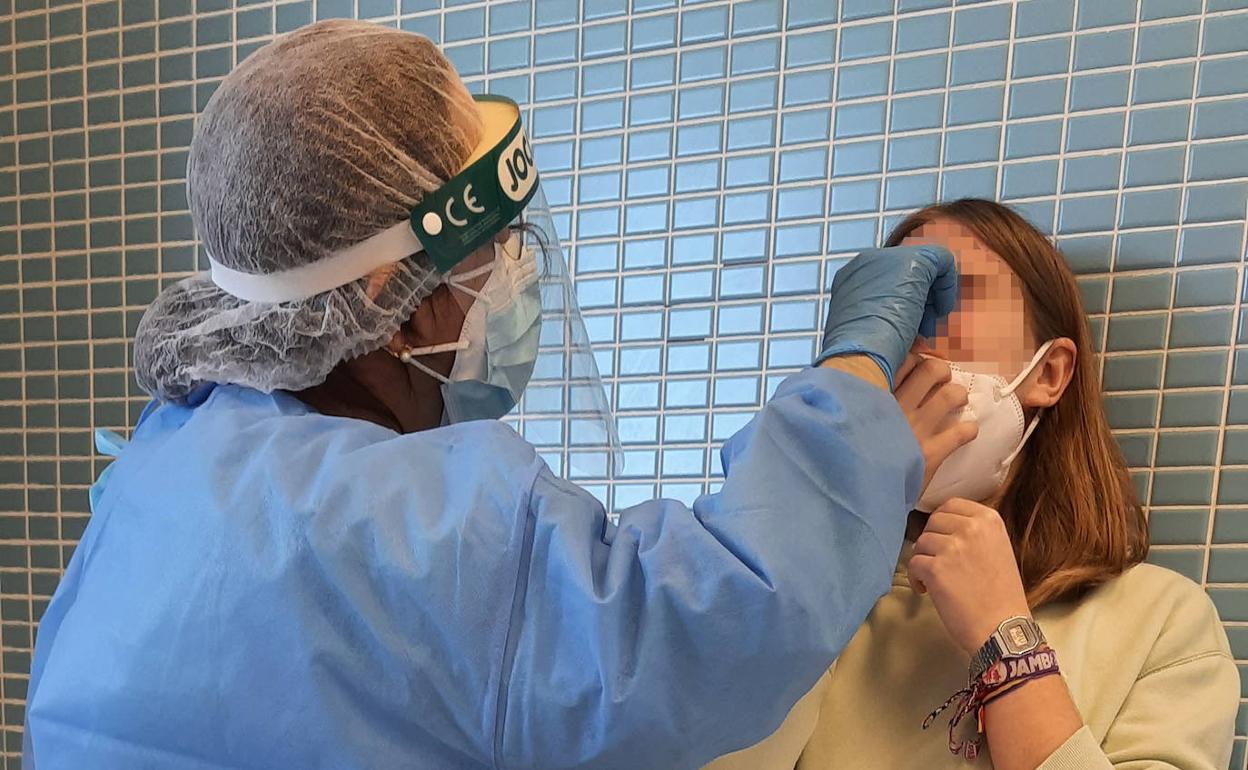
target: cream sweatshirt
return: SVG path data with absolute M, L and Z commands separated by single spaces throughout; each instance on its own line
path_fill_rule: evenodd
M 1074 602 L 1046 606 L 1034 613 L 1058 659 L 1064 679 L 1086 724 L 1044 762 L 1037 770 L 1227 770 L 1240 694 L 1240 682 L 1226 636 L 1211 601 L 1198 585 L 1172 571 L 1143 563 Z M 943 713 L 927 732 L 920 729 L 925 716 L 966 683 L 968 660 L 947 635 L 929 597 L 912 592 L 905 571 L 911 547 L 906 545 L 889 594 L 882 598 L 837 661 L 806 696 L 794 706 L 785 722 L 765 741 L 717 760 L 706 770 L 989 770 L 991 745 L 974 764 L 949 753 L 947 743 L 949 710 Z

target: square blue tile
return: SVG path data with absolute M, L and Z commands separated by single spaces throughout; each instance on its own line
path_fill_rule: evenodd
M 1077 21 L 1077 27 L 1081 30 L 1100 27 L 1134 23 L 1138 10 L 1138 2 L 1134 0 L 1098 0 L 1097 2 L 1080 4 Z
M 1152 454 L 1153 433 L 1120 433 L 1114 434 L 1128 468 L 1142 468 L 1151 466 Z
M 976 48 L 957 51 L 953 55 L 950 83 L 954 87 L 1000 80 L 1004 79 L 1006 71 L 1007 46 L 995 46 L 987 48 Z
M 883 96 L 888 93 L 889 83 L 889 64 L 885 62 L 843 66 L 840 70 L 837 86 L 837 98 L 844 100 L 875 96 Z
M 1059 232 L 1065 234 L 1112 230 L 1117 201 L 1117 195 L 1102 195 L 1076 198 L 1065 198 L 1060 203 L 1058 224 Z
M 946 71 L 947 53 L 939 53 L 897 60 L 893 60 L 893 92 L 897 94 L 943 87 L 946 83 Z
M 937 175 L 933 173 L 893 177 L 889 179 L 885 188 L 885 208 L 892 210 L 910 210 L 926 205 L 937 198 Z
M 1248 572 L 1248 550 L 1237 549 L 1215 548 L 1210 551 L 1210 562 L 1208 579 L 1210 583 L 1233 582 L 1243 582 L 1245 572 Z M 1222 523 L 1224 515 L 1237 514 L 1236 528 L 1242 528 L 1242 511 L 1237 511 L 1233 509 L 1218 510 L 1218 522 L 1215 526 L 1215 542 L 1226 542 L 1218 539 L 1218 528 Z
M 1052 79 L 1022 82 L 1011 84 L 1008 117 L 1012 119 L 1035 117 L 1050 115 L 1059 115 L 1065 111 L 1066 90 L 1067 82 L 1065 78 L 1054 78 Z
M 909 17 L 900 19 L 897 23 L 896 38 L 896 52 L 900 54 L 940 48 L 948 48 L 950 37 L 950 13 Z
M 1109 391 L 1157 389 L 1160 385 L 1163 362 L 1162 354 L 1154 354 L 1107 357 L 1104 362 L 1103 387 Z
M 1244 226 L 1238 224 L 1184 228 L 1180 241 L 1179 254 L 1179 264 L 1185 266 L 1239 261 L 1246 258 L 1243 252 L 1244 234 Z
M 1199 24 L 1198 20 L 1193 20 L 1155 26 L 1141 27 L 1138 45 L 1137 62 L 1148 63 L 1194 56 L 1197 50 Z
M 1122 196 L 1122 204 L 1119 225 L 1123 228 L 1164 226 L 1178 221 L 1181 202 L 1181 187 L 1126 192 Z
M 1130 79 L 1129 72 L 1109 72 L 1107 73 L 1096 73 L 1078 76 L 1072 80 L 1070 106 L 1071 111 L 1078 111 L 1126 106 Z
M 1125 113 L 1117 112 L 1074 117 L 1068 119 L 1066 147 L 1067 152 L 1091 151 L 1121 147 L 1125 120 Z
M 1041 40 L 1017 42 L 1014 47 L 1012 70 L 1013 77 L 1020 78 L 1059 74 L 1067 71 L 1069 61 L 1071 40 L 1068 36 Z M 1009 10 L 1005 5 L 997 8 Z
M 631 27 L 631 51 L 636 52 L 647 51 L 662 48 L 669 48 L 675 44 L 677 18 L 675 13 L 661 16 L 647 17 L 633 20 Z
M 1197 85 L 1197 96 L 1204 97 L 1241 94 L 1248 90 L 1248 56 L 1237 56 L 1224 59 L 1208 60 L 1200 62 L 1199 79 Z
M 872 17 L 891 13 L 894 8 L 893 0 L 842 0 L 841 4 L 842 8 L 841 18 L 846 21 Z
M 834 146 L 833 153 L 832 173 L 834 177 L 841 176 L 854 176 L 875 173 L 882 171 L 883 141 L 868 141 L 870 142 L 840 143 Z
M 1165 427 L 1192 427 L 1217 426 L 1221 421 L 1224 400 L 1222 392 L 1218 391 L 1165 392 L 1163 399 L 1160 426 Z
M 582 27 L 582 56 L 586 58 L 593 58 L 617 55 L 625 52 L 625 40 L 627 36 L 627 25 L 621 22 Z
M 1192 510 L 1175 510 L 1159 509 L 1150 512 L 1148 517 L 1151 542 L 1155 544 L 1176 545 L 1204 545 L 1207 536 L 1209 515 L 1208 511 Z
M 962 7 L 956 11 L 954 19 L 954 44 L 959 46 L 1008 39 L 1010 34 L 1011 8 L 1006 5 L 979 7 Z
M 1117 154 L 1074 157 L 1065 160 L 1063 175 L 1063 191 L 1067 193 L 1117 189 L 1121 163 L 1121 156 Z
M 788 6 L 787 27 L 791 29 L 799 28 L 821 24 L 831 23 L 837 20 L 837 9 L 835 3 L 794 3 L 790 2 Z
M 1115 276 L 1113 280 L 1113 292 L 1110 310 L 1115 313 L 1127 311 L 1156 310 L 1166 309 L 1170 303 L 1172 283 L 1172 276 L 1168 274 L 1151 274 L 1139 276 L 1125 275 Z
M 1110 316 L 1107 349 L 1111 351 L 1146 350 L 1159 350 L 1165 348 L 1167 320 L 1167 313 L 1156 314 Z
M 1230 184 L 1217 184 L 1188 188 L 1184 220 L 1184 224 L 1197 223 L 1208 223 L 1225 221 L 1242 222 L 1245 205 L 1248 205 L 1248 183 L 1234 183 Z
M 884 133 L 885 111 L 886 101 L 841 106 L 836 110 L 834 135 L 836 139 L 843 139 Z
M 1173 314 L 1170 338 L 1170 348 L 1192 347 L 1209 347 L 1229 344 L 1232 318 L 1232 310 L 1177 311 Z
M 1175 307 L 1201 307 L 1231 304 L 1235 301 L 1237 271 L 1231 268 L 1219 269 L 1186 270 L 1178 272 L 1175 299 Z
M 890 131 L 903 132 L 927 129 L 938 129 L 942 126 L 944 109 L 944 97 L 940 94 L 927 95 L 895 99 L 891 103 Z
M 1006 126 L 1006 160 L 1015 160 L 1015 158 L 1055 155 L 1061 150 L 1062 132 L 1062 120 L 1050 120 L 1019 124 L 1011 124 Z
M 942 200 L 951 201 L 960 198 L 989 198 L 996 196 L 997 184 L 997 171 L 995 166 L 985 168 L 954 168 L 941 176 L 940 196 Z
M 781 25 L 781 18 L 783 10 L 781 0 L 750 0 L 734 4 L 733 11 L 732 34 L 736 36 L 762 34 L 778 31 Z
M 1228 355 L 1226 350 L 1193 352 L 1173 352 L 1168 355 L 1165 388 L 1208 387 L 1222 387 L 1225 383 Z
M 1068 31 L 1073 27 L 1074 7 L 1073 0 L 1031 0 L 1016 6 L 1015 25 L 1015 33 L 1017 37 L 1030 37 Z
M 954 165 L 992 161 L 997 160 L 1000 128 L 996 126 L 945 131 L 945 141 L 944 158 L 946 165 Z
M 818 103 L 824 103 L 832 101 L 832 89 L 833 77 L 831 71 L 813 71 L 787 74 L 784 79 L 784 104 L 786 108 Z
M 1223 588 L 1217 589 L 1211 588 L 1206 590 L 1214 603 L 1221 620 L 1225 621 L 1248 620 L 1248 589 Z
M 1211 502 L 1213 474 L 1210 470 L 1167 470 L 1155 472 L 1150 505 L 1207 505 Z
M 932 134 L 894 138 L 889 145 L 888 167 L 890 171 L 905 171 L 937 167 L 940 162 L 940 134 Z
M 836 215 L 872 212 L 878 209 L 880 197 L 880 183 L 878 179 L 853 182 L 834 183 L 831 187 L 831 194 L 830 213 Z
M 686 10 L 681 14 L 681 43 L 687 43 L 700 42 L 726 38 L 728 29 L 728 16 L 726 7 L 713 7 L 704 9 Z
M 780 47 L 778 38 L 763 39 L 736 43 L 732 46 L 730 71 L 735 76 L 739 76 L 762 72 L 774 72 L 780 70 Z M 790 66 L 802 66 L 824 62 L 830 63 L 832 58 L 830 53 L 825 56 L 818 52 L 804 54 L 816 58 L 812 61 L 804 61 L 798 65 L 791 64 L 795 60 L 801 60 L 802 50 L 800 46 L 791 45 L 788 51 Z M 830 42 L 829 50 L 835 47 Z
M 1035 197 L 1056 194 L 1059 165 L 1056 159 L 1008 164 L 1003 167 L 1002 198 L 1009 199 Z
M 1239 139 L 1198 144 L 1191 146 L 1188 178 L 1194 181 L 1207 181 L 1229 179 L 1248 176 L 1248 139 Z
M 1233 14 L 1218 18 L 1217 23 L 1205 23 L 1201 50 L 1203 56 L 1248 51 L 1248 14 Z
M 1205 139 L 1236 136 L 1243 131 L 1242 127 L 1248 124 L 1248 95 L 1244 98 L 1197 103 L 1193 129 L 1193 139 Z
M 1224 433 L 1222 463 L 1230 465 L 1241 465 L 1248 464 L 1248 430 L 1228 430 Z
M 1190 62 L 1166 65 L 1155 67 L 1138 68 L 1135 73 L 1133 104 L 1140 105 L 1191 98 L 1195 75 L 1195 64 Z
M 1219 505 L 1231 504 L 1236 505 L 1248 503 L 1248 470 L 1236 469 L 1223 469 L 1220 475 L 1217 501 Z M 1223 616 L 1223 620 L 1231 619 Z
M 1132 111 L 1128 139 L 1132 145 L 1139 145 L 1186 140 L 1191 109 L 1184 104 Z
M 1145 21 L 1200 14 L 1201 10 L 1201 0 L 1143 0 L 1141 12 L 1141 19 Z
M 836 30 L 827 30 L 797 35 L 789 35 L 786 42 L 786 66 L 795 67 L 818 64 L 830 64 L 835 60 L 836 44 Z M 734 50 L 734 65 L 738 50 L 745 50 L 737 46 Z
M 951 127 L 1000 120 L 1002 116 L 1003 100 L 1003 87 L 998 85 L 953 91 L 949 94 L 948 123 Z
M 1204 431 L 1163 432 L 1159 434 L 1156 461 L 1158 466 L 1210 466 L 1216 463 L 1217 455 L 1218 431 Z
M 864 58 L 888 55 L 892 50 L 893 25 L 892 21 L 866 25 L 842 28 L 840 36 L 840 61 L 848 61 Z
M 1156 149 L 1131 151 L 1127 156 L 1124 182 L 1127 187 L 1160 185 L 1182 183 L 1184 175 L 1185 147 L 1168 147 Z
M 1201 581 L 1204 569 L 1205 553 L 1204 549 L 1154 549 L 1149 552 L 1146 561 L 1181 574 L 1194 582 Z
M 1097 69 L 1107 67 L 1122 66 L 1131 64 L 1135 42 L 1135 31 L 1131 29 L 1103 31 L 1079 34 L 1075 40 L 1074 69 L 1079 70 Z

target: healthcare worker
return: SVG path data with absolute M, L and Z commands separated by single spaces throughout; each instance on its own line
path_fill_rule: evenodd
M 518 108 L 506 99 L 471 97 L 443 55 L 423 37 L 341 20 L 306 27 L 254 53 L 223 82 L 199 118 L 188 170 L 191 209 L 212 270 L 169 287 L 147 310 L 134 341 L 137 378 L 155 397 L 128 443 L 104 440 L 119 456 L 93 490 L 93 518 L 39 627 L 23 747 L 26 768 L 427 768 L 440 770 L 694 767 L 765 737 L 820 676 L 889 585 L 907 515 L 924 482 L 919 443 L 886 388 L 919 329 L 949 311 L 957 289 L 951 255 L 939 247 L 880 250 L 861 255 L 837 274 L 818 367 L 793 376 L 723 451 L 724 487 L 691 507 L 661 499 L 626 509 L 613 527 L 596 498 L 553 473 L 537 450 L 498 418 L 510 413 L 551 431 L 597 425 L 609 444 L 609 419 L 595 421 L 594 375 Z M 534 396 L 532 382 L 567 380 Z

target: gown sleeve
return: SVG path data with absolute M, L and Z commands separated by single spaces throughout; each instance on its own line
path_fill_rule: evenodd
M 586 767 L 658 770 L 698 767 L 716 757 L 752 744 L 771 733 L 832 662 L 888 586 L 901 544 L 905 518 L 920 490 L 924 469 L 919 448 L 892 396 L 846 373 L 812 368 L 785 381 L 769 403 L 722 450 L 725 480 L 720 492 L 700 497 L 691 508 L 672 500 L 653 500 L 623 511 L 614 528 L 593 496 L 543 470 L 537 473 L 528 503 L 498 687 L 494 739 L 494 765 L 508 770 Z

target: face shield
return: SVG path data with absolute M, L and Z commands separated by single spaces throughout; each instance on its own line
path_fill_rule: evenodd
M 442 388 L 449 423 L 481 415 L 502 416 L 533 444 L 556 473 L 577 478 L 607 478 L 620 460 L 618 435 L 575 296 L 571 280 L 516 103 L 498 96 L 474 96 L 485 127 L 482 140 L 458 174 L 412 209 L 409 219 L 316 263 L 267 275 L 244 273 L 212 262 L 212 282 L 237 298 L 255 302 L 295 302 L 349 283 L 421 251 L 456 292 L 472 296 L 461 341 L 437 347 L 457 350 L 456 365 Z M 415 365 L 420 350 L 400 356 Z M 478 348 L 464 343 L 465 339 L 485 340 Z

